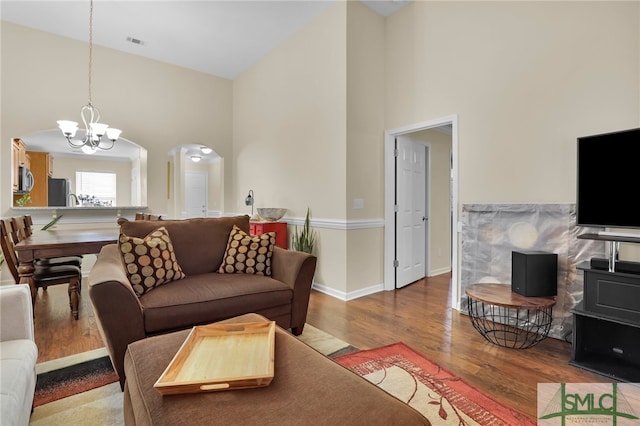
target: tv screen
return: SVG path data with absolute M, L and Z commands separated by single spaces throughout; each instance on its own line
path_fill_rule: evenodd
M 577 178 L 576 223 L 580 226 L 615 227 L 622 228 L 640 228 L 640 128 L 577 138 Z

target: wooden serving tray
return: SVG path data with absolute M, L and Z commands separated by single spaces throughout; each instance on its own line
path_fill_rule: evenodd
M 163 395 L 217 391 L 269 386 L 274 376 L 275 321 L 265 322 L 214 324 L 193 327 L 185 341 L 154 386 Z

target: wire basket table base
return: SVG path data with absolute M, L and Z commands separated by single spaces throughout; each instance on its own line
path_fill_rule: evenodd
M 486 339 L 490 342 L 500 346 L 517 349 L 526 349 L 537 344 L 548 336 L 552 320 L 552 307 L 532 310 L 524 308 L 510 308 L 488 304 L 468 297 L 468 303 L 470 319 L 475 329 Z
M 512 292 L 510 285 L 500 284 L 476 284 L 467 288 L 468 311 L 470 320 L 475 329 L 488 341 L 499 346 L 516 349 L 525 349 L 534 346 L 548 336 L 552 322 L 552 309 L 556 299 L 549 297 L 525 297 Z

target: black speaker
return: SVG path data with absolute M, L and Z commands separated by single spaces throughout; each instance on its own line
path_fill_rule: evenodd
M 512 291 L 526 297 L 544 297 L 557 295 L 557 269 L 558 267 L 557 254 L 537 251 L 535 252 L 524 252 L 512 251 Z

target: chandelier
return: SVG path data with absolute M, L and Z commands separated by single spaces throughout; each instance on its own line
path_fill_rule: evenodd
M 93 33 L 93 0 L 90 0 L 89 27 L 88 84 L 88 103 L 81 108 L 80 115 L 85 128 L 84 135 L 81 139 L 74 139 L 78 129 L 78 123 L 73 121 L 65 120 L 61 120 L 57 121 L 58 126 L 69 143 L 71 147 L 80 149 L 87 154 L 91 154 L 95 152 L 99 149 L 104 150 L 108 150 L 112 148 L 122 132 L 120 129 L 111 128 L 106 124 L 99 122 L 100 118 L 100 110 L 92 104 L 92 67 Z

